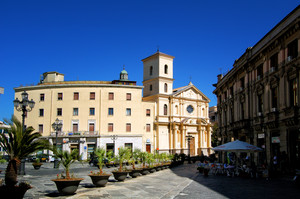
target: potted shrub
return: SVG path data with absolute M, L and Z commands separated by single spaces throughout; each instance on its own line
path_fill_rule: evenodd
M 146 163 L 148 160 L 148 153 L 146 152 L 141 152 L 140 155 L 140 159 L 142 163 L 142 173 L 140 174 L 145 175 L 146 175 L 150 173 L 149 170 L 148 165 L 147 167 Z
M 103 187 L 107 185 L 108 179 L 111 175 L 112 174 L 108 174 L 103 171 L 104 162 L 105 156 L 105 152 L 106 152 L 104 148 L 97 148 L 94 153 L 97 156 L 98 160 L 99 172 L 91 172 L 90 176 L 94 185 L 98 187 Z
M 8 196 L 11 198 L 23 198 L 23 197 L 27 190 L 31 188 L 30 184 L 25 182 L 21 182 L 17 185 L 17 177 L 19 168 L 21 163 L 21 159 L 22 159 L 37 151 L 43 150 L 49 148 L 49 144 L 48 140 L 40 139 L 42 135 L 36 131 L 34 134 L 34 129 L 32 126 L 23 129 L 21 122 L 13 115 L 11 121 L 5 121 L 11 126 L 7 131 L 7 136 L 4 134 L 0 134 L 0 145 L 6 152 L 9 155 L 10 159 L 7 166 L 5 174 L 5 184 L 0 185 L 0 196 Z
M 36 168 L 36 170 L 40 169 L 41 165 L 43 165 L 40 161 L 40 160 L 38 157 L 35 161 L 35 162 L 32 163 L 32 164 L 35 170 Z
M 71 195 L 75 193 L 79 185 L 79 183 L 84 179 L 82 178 L 77 178 L 73 176 L 70 176 L 70 165 L 74 163 L 76 161 L 81 159 L 79 153 L 77 149 L 72 150 L 72 152 L 66 151 L 56 150 L 55 148 L 54 152 L 56 156 L 60 159 L 60 164 L 62 164 L 65 169 L 65 175 L 61 174 L 62 175 L 57 174 L 57 179 L 52 179 L 52 180 L 56 185 L 59 192 L 60 193 L 66 195 Z
M 106 158 L 107 162 L 105 164 L 107 168 L 109 168 L 113 166 L 114 166 L 114 154 L 112 150 L 110 152 L 109 150 L 106 154 Z
M 140 158 L 139 158 L 141 151 L 140 149 L 135 149 L 132 154 L 131 157 L 128 162 L 132 165 L 132 169 L 129 173 L 129 174 L 132 178 L 136 178 L 136 177 L 140 176 L 140 175 L 142 171 L 142 169 L 136 167 L 136 163 L 139 164 L 140 164 Z
M 116 157 L 115 159 L 117 159 L 119 163 L 119 169 L 112 172 L 114 176 L 114 178 L 118 181 L 124 181 L 126 178 L 128 174 L 126 167 L 123 167 L 124 162 L 128 160 L 130 158 L 130 154 L 131 154 L 129 149 L 125 147 L 120 147 L 119 149 L 119 153 Z

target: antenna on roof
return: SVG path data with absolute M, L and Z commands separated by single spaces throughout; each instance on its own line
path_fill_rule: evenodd
M 157 45 L 157 52 L 159 52 L 159 45 Z

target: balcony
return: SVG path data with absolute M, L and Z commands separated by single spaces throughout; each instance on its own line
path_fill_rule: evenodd
M 287 126 L 293 126 L 298 124 L 298 119 L 299 107 L 297 106 L 292 106 L 290 107 L 289 107 L 283 110 L 284 112 L 283 118 L 282 120 L 285 124 Z
M 276 108 L 272 108 L 272 110 L 268 113 L 267 114 L 267 126 L 269 129 L 273 129 L 278 127 L 278 126 L 279 113 Z

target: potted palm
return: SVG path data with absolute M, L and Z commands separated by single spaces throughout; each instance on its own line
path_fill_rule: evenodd
M 19 168 L 20 168 L 21 160 L 26 157 L 32 153 L 49 148 L 49 144 L 48 140 L 41 139 L 41 134 L 37 132 L 34 132 L 34 128 L 32 127 L 23 128 L 21 123 L 14 115 L 10 121 L 5 120 L 10 126 L 8 130 L 7 134 L 0 134 L 0 145 L 6 152 L 10 157 L 6 170 L 5 175 L 5 185 L 0 185 L 0 196 L 8 196 L 11 198 L 23 198 L 23 197 L 27 190 L 32 187 L 27 183 L 22 182 L 18 184 L 17 176 Z
M 129 173 L 129 174 L 132 178 L 136 178 L 136 177 L 140 176 L 142 169 L 136 167 L 136 163 L 139 164 L 140 164 L 140 157 L 139 159 L 141 151 L 140 149 L 135 149 L 132 154 L 131 158 L 130 158 L 129 162 L 132 166 L 132 170 Z
M 77 149 L 72 150 L 71 152 L 67 151 L 63 151 L 54 149 L 54 153 L 60 160 L 60 164 L 62 164 L 65 169 L 65 174 L 57 175 L 57 179 L 52 179 L 52 180 L 56 185 L 59 192 L 60 193 L 66 195 L 71 195 L 75 193 L 79 185 L 79 183 L 84 179 L 82 178 L 77 178 L 74 176 L 70 176 L 70 166 L 76 161 L 81 159 L 79 153 Z
M 104 162 L 105 156 L 105 152 L 106 152 L 104 148 L 97 148 L 94 153 L 97 156 L 98 160 L 99 172 L 91 172 L 90 176 L 94 185 L 98 187 L 103 187 L 107 185 L 108 179 L 111 175 L 112 174 L 108 174 L 103 171 Z
M 38 157 L 35 161 L 35 162 L 32 163 L 32 164 L 35 170 L 36 168 L 36 170 L 40 169 L 40 167 L 44 164 L 41 163 L 39 158 Z
M 148 165 L 147 167 L 146 163 L 148 160 L 148 154 L 150 153 L 146 152 L 141 152 L 140 155 L 140 159 L 142 163 L 142 173 L 140 174 L 145 175 L 146 175 L 150 173 L 149 170 Z
M 118 155 L 116 157 L 119 163 L 119 169 L 112 172 L 114 176 L 114 178 L 118 181 L 124 181 L 126 178 L 128 174 L 126 167 L 123 167 L 124 162 L 128 160 L 130 158 L 130 154 L 131 154 L 129 149 L 125 147 L 121 147 L 120 146 Z
M 106 167 L 109 168 L 113 166 L 114 166 L 114 154 L 112 150 L 110 152 L 109 150 L 106 154 L 106 158 L 107 162 L 105 164 Z
M 154 167 L 155 157 L 154 159 L 154 154 L 150 153 L 148 153 L 147 163 L 149 167 L 149 171 L 150 173 L 154 173 L 156 170 Z

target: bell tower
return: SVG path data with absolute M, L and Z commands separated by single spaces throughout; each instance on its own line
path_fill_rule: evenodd
M 143 62 L 144 71 L 143 76 L 143 83 L 144 87 L 143 92 L 143 97 L 145 97 L 158 94 L 164 94 L 168 95 L 172 94 L 173 90 L 173 61 L 174 57 L 157 51 L 156 53 L 142 60 Z

